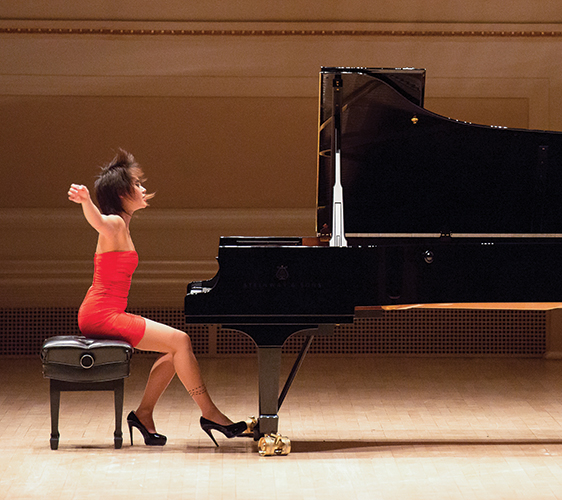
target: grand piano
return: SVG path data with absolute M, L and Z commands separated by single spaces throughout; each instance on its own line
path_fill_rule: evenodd
M 337 324 L 352 322 L 355 316 L 383 314 L 385 310 L 406 307 L 483 307 L 509 303 L 511 307 L 548 309 L 562 306 L 562 133 L 477 125 L 440 116 L 424 108 L 425 69 L 322 68 L 320 75 L 317 204 L 317 234 L 306 237 L 222 237 L 218 245 L 219 273 L 207 281 L 189 283 L 185 302 L 185 315 L 187 323 L 214 323 L 246 333 L 257 344 L 259 372 L 259 416 L 254 437 L 278 432 L 278 411 L 315 335 L 330 335 Z M 281 392 L 280 387 L 281 349 L 287 338 L 298 332 L 304 333 L 303 347 Z

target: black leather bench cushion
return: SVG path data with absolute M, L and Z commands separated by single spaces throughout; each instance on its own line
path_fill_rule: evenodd
M 41 356 L 43 367 L 43 374 L 45 378 L 71 382 L 102 382 L 120 379 L 128 377 L 130 372 L 130 361 L 133 349 L 129 344 L 123 341 L 107 339 L 91 339 L 81 336 L 57 336 L 46 339 L 42 347 Z

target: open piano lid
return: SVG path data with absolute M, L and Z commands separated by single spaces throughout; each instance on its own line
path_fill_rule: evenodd
M 320 74 L 318 179 L 317 192 L 317 232 L 330 232 L 332 221 L 332 187 L 334 183 L 332 156 L 334 78 L 341 78 L 341 162 L 344 209 L 345 233 L 351 245 L 358 239 L 387 235 L 506 234 L 516 235 L 562 233 L 562 133 L 476 125 L 440 116 L 423 108 L 425 70 L 414 69 L 323 68 Z

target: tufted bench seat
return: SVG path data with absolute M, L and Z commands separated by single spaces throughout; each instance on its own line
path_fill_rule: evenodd
M 52 450 L 57 450 L 60 436 L 58 429 L 60 397 L 61 391 L 113 391 L 115 404 L 115 419 L 114 448 L 119 449 L 122 445 L 122 421 L 124 390 L 124 379 L 128 377 L 130 372 L 130 360 L 132 356 L 133 348 L 126 342 L 108 339 L 92 339 L 81 336 L 56 336 L 46 339 L 42 347 L 41 356 L 44 377 L 50 379 L 51 438 L 50 445 Z

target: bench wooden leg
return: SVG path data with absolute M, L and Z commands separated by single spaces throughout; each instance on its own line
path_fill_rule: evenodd
M 60 396 L 60 390 L 57 385 L 55 380 L 50 379 L 50 401 L 51 421 L 51 425 L 50 448 L 53 450 L 57 450 L 60 436 L 58 429 L 59 418 Z
M 115 449 L 121 449 L 123 441 L 122 424 L 123 407 L 124 395 L 124 379 L 120 379 L 115 381 L 114 392 L 115 416 L 115 421 L 114 444 Z
M 124 379 L 120 379 L 106 382 L 70 382 L 51 379 L 50 384 L 51 429 L 51 434 L 50 445 L 52 450 L 58 449 L 60 435 L 58 429 L 59 419 L 60 393 L 64 391 L 114 391 L 115 420 L 114 443 L 115 449 L 120 449 L 123 443 L 122 420 L 124 397 Z

